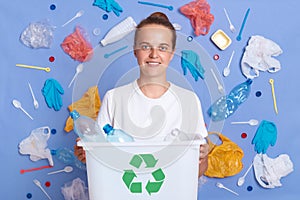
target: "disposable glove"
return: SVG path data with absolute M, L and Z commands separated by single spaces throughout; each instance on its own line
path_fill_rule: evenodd
M 255 150 L 257 153 L 261 153 L 265 154 L 269 146 L 269 145 L 274 146 L 276 142 L 277 138 L 277 130 L 276 125 L 272 122 L 268 122 L 270 121 L 263 120 L 260 124 L 252 141 L 252 145 L 253 143 L 255 146 Z
M 181 64 L 183 71 L 184 75 L 186 75 L 187 71 L 187 67 L 196 81 L 198 81 L 198 77 L 204 79 L 204 75 L 205 71 L 200 62 L 199 56 L 194 51 L 190 50 L 185 50 L 181 51 L 182 55 L 181 60 Z
M 93 6 L 96 6 L 106 11 L 106 12 L 110 12 L 112 11 L 118 16 L 120 16 L 120 12 L 123 12 L 123 10 L 117 2 L 114 1 L 116 0 L 95 0 L 93 4 Z
M 42 94 L 43 94 L 48 107 L 50 108 L 54 108 L 55 112 L 56 111 L 60 110 L 63 104 L 62 105 L 62 100 L 61 95 L 64 94 L 64 91 L 60 84 L 54 79 L 47 79 L 42 90 Z

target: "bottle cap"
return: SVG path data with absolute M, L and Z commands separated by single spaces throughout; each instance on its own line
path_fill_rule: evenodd
M 109 124 L 106 124 L 103 128 L 104 131 L 107 135 L 112 129 L 113 131 L 113 127 Z
M 73 110 L 70 114 L 71 118 L 74 120 L 80 117 L 80 114 L 75 110 Z

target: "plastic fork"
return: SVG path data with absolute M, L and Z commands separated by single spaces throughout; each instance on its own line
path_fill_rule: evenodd
M 77 18 L 81 17 L 84 13 L 84 10 L 81 10 L 77 12 L 76 15 L 69 20 L 64 24 L 61 26 L 64 27 L 65 26 Z
M 28 81 L 28 85 L 33 99 L 34 108 L 37 109 L 38 109 L 39 105 L 38 101 L 36 99 L 31 86 L 29 82 Z
M 228 14 L 225 8 L 224 7 L 224 12 L 229 23 L 230 27 L 229 27 L 231 31 L 231 32 L 235 32 L 236 30 L 230 19 Z
M 218 182 L 217 181 L 216 186 L 219 188 L 221 188 L 226 190 L 238 196 L 239 194 L 228 188 L 223 185 L 222 183 Z
M 211 73 L 212 73 L 215 80 L 217 84 L 217 87 L 220 93 L 223 93 L 224 92 L 224 88 L 223 87 L 220 83 L 217 77 L 216 76 L 216 75 L 213 69 L 211 68 L 210 67 Z
M 44 189 L 41 184 L 40 181 L 39 181 L 36 179 L 33 180 L 33 181 L 35 185 L 37 185 L 48 198 L 50 200 L 51 200 L 51 198 Z

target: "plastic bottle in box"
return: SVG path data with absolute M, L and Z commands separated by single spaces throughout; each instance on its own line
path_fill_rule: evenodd
M 103 128 L 104 132 L 107 134 L 106 139 L 106 141 L 111 142 L 132 142 L 134 141 L 133 137 L 123 131 L 124 130 L 118 129 L 114 129 L 110 124 L 106 124 Z

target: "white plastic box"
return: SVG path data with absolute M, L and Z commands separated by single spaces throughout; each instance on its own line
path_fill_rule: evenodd
M 143 142 L 121 143 L 87 143 L 79 142 L 78 145 L 83 147 L 86 152 L 86 156 L 89 194 L 90 200 L 159 200 L 197 200 L 198 182 L 198 171 L 199 149 L 201 142 L 199 139 L 194 141 L 174 142 Z

